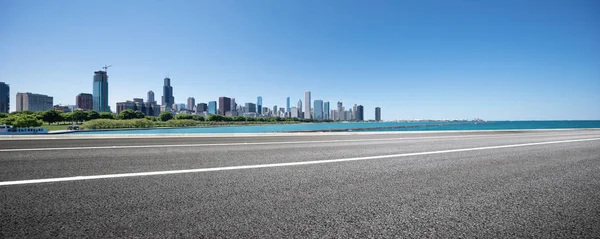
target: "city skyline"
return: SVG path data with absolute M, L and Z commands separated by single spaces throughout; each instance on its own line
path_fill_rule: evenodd
M 365 105 L 365 118 L 373 118 L 375 105 L 382 107 L 384 120 L 405 119 L 471 119 L 475 117 L 492 120 L 600 119 L 600 112 L 591 109 L 600 108 L 599 55 L 595 49 L 600 49 L 597 2 L 583 1 L 570 4 L 544 4 L 533 1 L 520 1 L 476 3 L 460 2 L 450 4 L 441 0 L 432 4 L 449 11 L 442 16 L 424 2 L 390 2 L 384 5 L 358 1 L 344 2 L 249 2 L 230 4 L 222 2 L 167 2 L 151 5 L 116 2 L 109 4 L 78 2 L 74 4 L 8 0 L 0 10 L 0 15 L 12 21 L 2 21 L 0 47 L 0 54 L 7 60 L 0 62 L 1 81 L 10 85 L 10 110 L 14 112 L 16 92 L 32 92 L 53 96 L 55 104 L 72 105 L 78 93 L 93 93 L 90 72 L 110 63 L 108 105 L 114 108 L 116 103 L 145 95 L 149 89 L 161 95 L 162 79 L 165 74 L 174 79 L 176 101 L 183 104 L 190 95 L 201 101 L 215 100 L 222 96 L 236 97 L 237 103 L 255 102 L 257 95 L 263 96 L 264 105 L 286 105 L 286 96 L 293 102 L 302 97 L 302 92 L 310 88 L 313 97 L 331 102 L 344 101 L 349 108 L 355 103 Z M 107 12 L 107 18 L 88 18 L 89 9 Z M 90 29 L 104 34 L 102 38 L 93 37 Z M 162 14 L 166 8 L 173 14 Z

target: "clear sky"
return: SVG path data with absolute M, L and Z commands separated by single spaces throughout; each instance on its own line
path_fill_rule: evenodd
M 153 90 L 160 102 L 163 79 L 168 73 L 172 81 L 176 103 L 184 103 L 191 95 L 199 102 L 217 100 L 219 96 L 235 97 L 238 104 L 255 101 L 257 96 L 262 96 L 264 105 L 284 107 L 286 97 L 292 97 L 292 105 L 304 97 L 304 91 L 312 90 L 312 98 L 331 102 L 332 107 L 340 100 L 346 106 L 364 104 L 366 120 L 374 118 L 374 107 L 381 106 L 383 120 L 404 119 L 457 119 L 478 117 L 489 120 L 560 119 L 600 119 L 600 0 L 571 0 L 419 1 L 278 0 L 232 1 L 76 0 L 1 0 L 0 6 L 0 80 L 11 85 L 11 110 L 15 109 L 16 92 L 30 92 L 52 95 L 56 104 L 75 104 L 75 95 L 84 92 L 91 93 L 93 73 L 105 64 L 114 65 L 109 70 L 109 101 L 113 111 L 117 102 L 139 97 L 145 98 L 148 91 Z

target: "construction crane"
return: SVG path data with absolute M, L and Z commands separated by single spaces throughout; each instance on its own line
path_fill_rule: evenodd
M 103 67 L 101 68 L 104 69 L 105 72 L 107 72 L 107 69 L 110 67 L 112 67 L 112 65 L 106 65 Z

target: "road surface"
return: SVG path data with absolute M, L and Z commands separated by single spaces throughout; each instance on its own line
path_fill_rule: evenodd
M 545 131 L 449 132 L 377 134 L 334 133 L 330 134 L 285 134 L 278 136 L 195 137 L 93 138 L 64 137 L 14 140 L 0 140 L 0 238 L 91 237 L 95 238 L 132 237 L 280 238 L 285 237 L 310 238 L 421 237 L 480 237 L 591 238 L 600 236 L 600 130 L 551 130 Z

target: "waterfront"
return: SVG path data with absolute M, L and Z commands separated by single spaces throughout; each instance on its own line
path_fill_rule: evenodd
M 437 121 L 409 122 L 363 122 L 341 123 L 317 123 L 295 124 L 281 124 L 246 126 L 231 126 L 209 127 L 173 128 L 159 128 L 140 130 L 96 131 L 89 131 L 75 132 L 75 134 L 187 134 L 210 133 L 263 133 L 286 132 L 353 131 L 436 131 L 465 130 L 510 130 L 533 129 L 557 129 L 580 128 L 600 128 L 600 120 L 594 121 L 505 121 L 477 122 L 453 121 L 449 122 Z

